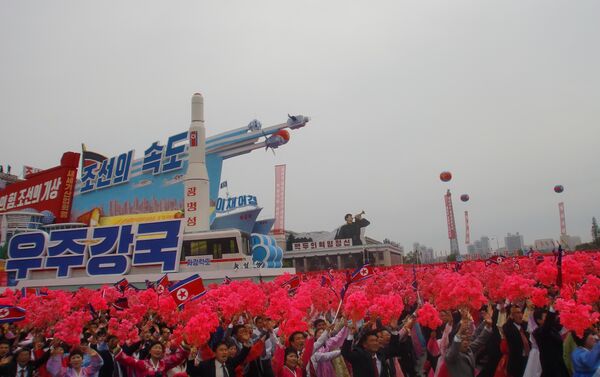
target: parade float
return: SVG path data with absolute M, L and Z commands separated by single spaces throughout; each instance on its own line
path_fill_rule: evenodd
M 301 115 L 289 116 L 285 122 L 264 129 L 256 119 L 246 126 L 206 138 L 205 133 L 202 96 L 197 93 L 192 96 L 192 121 L 188 130 L 169 137 L 165 143 L 153 142 L 139 158 L 133 150 L 108 158 L 83 148 L 80 167 L 80 153 L 65 152 L 58 167 L 32 172 L 21 179 L 14 179 L 0 190 L 0 243 L 5 261 L 2 285 L 72 289 L 82 286 L 98 286 L 116 282 L 125 276 L 130 284 L 155 281 L 168 272 L 172 280 L 180 280 L 199 272 L 205 281 L 219 281 L 224 278 L 270 279 L 295 270 L 282 268 L 283 251 L 269 233 L 275 219 L 257 219 L 261 210 L 255 195 L 219 196 L 222 169 L 224 160 L 248 154 L 254 150 L 279 148 L 290 140 L 290 132 L 305 126 L 310 118 Z

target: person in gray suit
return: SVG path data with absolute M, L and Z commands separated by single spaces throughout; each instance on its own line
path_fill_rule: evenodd
M 461 321 L 459 329 L 445 357 L 447 368 L 451 377 L 475 377 L 476 358 L 477 354 L 484 348 L 492 333 L 492 327 L 491 312 L 489 309 L 482 319 L 486 325 L 473 342 L 472 340 L 472 326 L 470 322 L 466 320 Z

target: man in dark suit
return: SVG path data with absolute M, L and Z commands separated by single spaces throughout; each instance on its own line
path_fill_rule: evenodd
M 353 335 L 349 335 L 342 346 L 341 353 L 345 360 L 352 364 L 353 376 L 368 377 L 391 377 L 389 366 L 382 354 L 377 354 L 381 347 L 377 332 L 373 330 L 363 333 L 356 347 L 352 347 Z
M 483 320 L 484 326 L 475 340 L 471 342 L 472 335 L 471 330 L 471 322 L 465 320 L 461 321 L 458 332 L 451 341 L 452 342 L 445 358 L 446 363 L 449 374 L 453 377 L 471 377 L 475 376 L 476 362 L 476 356 L 486 345 L 492 333 L 492 328 L 491 311 L 485 313 Z
M 249 343 L 244 344 L 242 349 L 234 358 L 229 358 L 229 345 L 227 341 L 219 341 L 214 348 L 215 357 L 201 362 L 197 365 L 192 361 L 188 361 L 187 370 L 187 374 L 192 377 L 235 377 L 235 368 L 244 361 L 250 350 Z
M 27 348 L 23 348 L 15 352 L 13 358 L 4 358 L 0 364 L 0 377 L 33 377 L 36 370 L 48 360 L 49 356 L 49 351 L 41 358 L 31 362 L 31 350 Z
M 524 373 L 531 348 L 531 345 L 529 339 L 529 334 L 527 331 L 527 323 L 523 321 L 523 314 L 521 308 L 515 305 L 510 308 L 510 317 L 503 326 L 503 332 L 508 344 L 509 352 L 507 367 L 508 374 L 512 377 L 522 377 Z
M 108 350 L 97 351 L 102 358 L 104 363 L 99 372 L 99 377 L 123 377 L 128 376 L 126 372 L 119 363 L 115 361 L 116 352 L 118 352 L 119 348 L 119 340 L 117 336 L 113 335 L 109 335 L 106 340 Z
M 491 335 L 483 349 L 476 357 L 480 372 L 479 372 L 478 377 L 494 377 L 497 366 L 502 356 L 500 348 L 501 336 L 497 324 L 499 313 L 499 307 L 493 307 Z M 485 326 L 485 322 L 482 322 L 475 332 L 475 338 L 477 338 Z M 487 311 L 480 311 L 482 318 Z
M 542 369 L 541 377 L 570 377 L 563 358 L 563 341 L 560 332 L 561 325 L 558 320 L 558 315 L 554 312 L 548 312 L 544 321 L 539 327 L 534 330 L 533 335 L 540 352 L 540 361 Z

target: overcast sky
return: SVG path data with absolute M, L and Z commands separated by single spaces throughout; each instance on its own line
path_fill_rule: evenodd
M 568 233 L 590 240 L 591 216 L 600 216 L 600 21 L 600 1 L 563 1 L 483 0 L 385 1 L 5 1 L 0 1 L 0 162 L 20 171 L 23 164 L 47 168 L 57 164 L 63 151 L 80 151 L 81 141 L 93 150 L 110 156 L 135 148 L 138 158 L 151 143 L 187 129 L 190 121 L 190 95 L 197 91 L 204 93 L 207 135 L 240 127 L 257 117 L 265 127 L 285 121 L 287 113 L 309 115 L 312 119 L 308 126 L 292 133 L 290 142 L 274 154 L 262 150 L 224 162 L 223 175 L 234 194 L 255 193 L 267 216 L 273 216 L 274 164 L 287 164 L 286 228 L 297 231 L 330 230 L 342 224 L 344 213 L 364 210 L 371 223 L 367 235 L 380 239 L 391 238 L 410 248 L 415 240 L 441 250 L 449 249 L 443 196 L 447 188 L 452 189 L 461 251 L 465 252 L 463 210 L 470 211 L 472 240 L 484 235 L 499 237 L 501 246 L 506 232 L 522 232 L 528 244 L 539 238 L 559 238 L 558 201 L 565 201 Z M 450 170 L 455 178 L 447 185 L 437 178 L 442 170 Z M 563 184 L 566 191 L 560 195 L 553 193 L 554 184 Z M 466 205 L 457 198 L 465 192 L 472 198 Z

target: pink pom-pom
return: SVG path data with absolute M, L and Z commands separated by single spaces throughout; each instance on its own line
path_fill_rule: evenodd
M 549 303 L 548 294 L 547 290 L 542 288 L 536 288 L 538 287 L 532 289 L 531 300 L 534 305 L 541 308 L 546 306 Z
M 54 337 L 59 339 L 71 345 L 79 345 L 84 325 L 92 319 L 89 313 L 81 311 L 77 311 L 72 313 L 57 323 L 54 327 Z
M 207 307 L 198 311 L 185 325 L 183 332 L 187 338 L 187 342 L 197 347 L 200 347 L 206 344 L 210 338 L 210 334 L 215 331 L 219 324 L 219 320 L 216 314 Z
M 556 283 L 557 275 L 557 269 L 555 263 L 548 259 L 543 262 L 537 266 L 535 276 L 538 281 L 543 284 L 548 286 Z
M 597 323 L 600 317 L 600 313 L 593 311 L 591 305 L 579 304 L 572 300 L 564 300 L 560 298 L 556 300 L 555 307 L 559 312 L 561 324 L 568 329 L 574 331 L 579 337 L 583 336 L 583 332 Z
M 284 319 L 291 309 L 291 303 L 286 290 L 279 288 L 271 293 L 269 300 L 269 304 L 267 307 L 265 314 L 271 318 L 275 321 L 280 321 Z
M 600 278 L 589 274 L 586 278 L 586 283 L 583 284 L 580 289 L 577 293 L 578 302 L 582 304 L 587 304 L 592 305 L 600 301 Z
M 344 311 L 349 318 L 356 322 L 364 317 L 368 308 L 370 307 L 370 303 L 365 294 L 361 291 L 357 291 L 346 296 L 345 301 L 344 307 Z
M 506 277 L 506 279 L 501 287 L 501 291 L 503 291 L 506 298 L 512 302 L 516 302 L 527 298 L 531 296 L 532 289 L 535 283 L 533 280 L 524 278 L 518 275 L 512 275 Z
M 302 312 L 294 308 L 292 308 L 289 313 L 287 318 L 281 323 L 280 330 L 282 334 L 288 336 L 292 334 L 293 332 L 300 331 L 304 332 L 308 330 L 308 326 L 304 320 Z
M 584 280 L 585 272 L 583 265 L 574 258 L 574 257 L 570 255 L 564 257 L 562 263 L 562 278 L 563 284 L 576 284 Z
M 376 297 L 372 300 L 373 304 L 369 308 L 369 312 L 372 316 L 380 318 L 383 324 L 389 324 L 393 320 L 398 320 L 404 308 L 404 305 L 401 297 L 397 295 L 391 294 L 389 295 L 384 295 Z
M 121 344 L 133 344 L 139 340 L 139 333 L 137 328 L 135 324 L 125 319 L 123 320 L 118 320 L 115 318 L 110 318 L 108 325 L 108 329 L 110 333 L 118 337 Z
M 487 303 L 487 299 L 483 295 L 483 284 L 471 274 L 455 276 L 455 275 L 449 275 L 451 279 L 440 291 L 439 296 L 436 301 L 436 306 L 440 309 L 455 309 L 461 307 L 467 307 L 473 309 L 478 309 L 486 303 Z
M 442 320 L 440 318 L 439 313 L 434 306 L 429 303 L 425 303 L 421 308 L 417 310 L 417 321 L 423 326 L 427 327 L 431 329 L 436 329 L 442 324 Z

